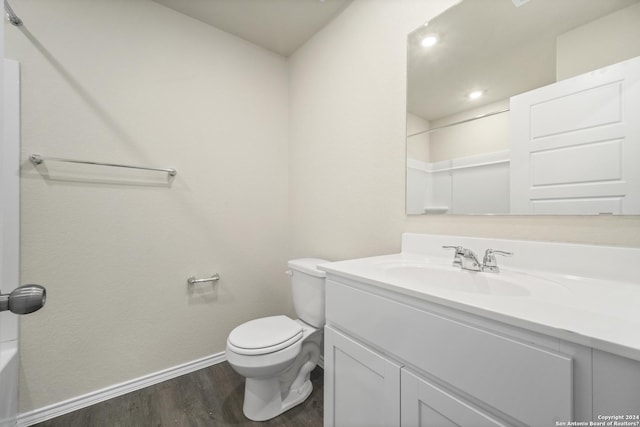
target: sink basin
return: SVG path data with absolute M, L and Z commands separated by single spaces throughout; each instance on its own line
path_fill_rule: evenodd
M 442 288 L 450 291 L 497 296 L 518 297 L 526 297 L 531 295 L 531 286 L 535 286 L 538 290 L 542 287 L 554 286 L 555 284 L 547 280 L 527 275 L 510 272 L 490 273 L 462 270 L 456 267 L 433 264 L 421 263 L 383 263 L 377 265 L 381 273 L 388 277 L 392 277 L 405 282 L 419 283 L 426 288 Z
M 530 292 L 525 288 L 517 283 L 501 277 L 494 273 L 487 273 L 466 271 L 457 269 L 436 266 L 418 265 L 398 265 L 385 268 L 385 272 L 401 279 L 416 280 L 423 282 L 425 286 L 443 288 L 453 291 L 487 295 L 521 297 L 530 295 Z
M 396 296 L 416 307 L 439 305 L 542 333 L 582 345 L 640 360 L 640 281 L 635 267 L 640 259 L 640 248 L 614 247 L 441 235 L 424 235 L 404 233 L 402 243 L 402 250 L 398 253 L 341 261 L 320 265 L 320 269 L 327 272 L 327 290 L 332 280 L 392 299 Z M 516 253 L 513 258 L 498 260 L 501 269 L 498 273 L 466 271 L 452 265 L 452 254 L 442 248 L 451 245 L 461 245 L 480 253 L 487 248 L 497 248 Z

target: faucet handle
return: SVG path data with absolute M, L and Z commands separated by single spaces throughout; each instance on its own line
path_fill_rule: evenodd
M 445 245 L 447 246 L 442 246 L 443 249 L 454 249 L 455 253 L 453 262 L 453 266 L 457 266 L 460 267 L 462 263 L 462 259 L 461 258 L 464 254 L 464 250 L 466 249 L 461 246 L 457 246 Z
M 496 254 L 502 256 L 509 257 L 514 256 L 512 252 L 491 249 L 487 249 L 484 256 L 483 261 L 483 271 L 495 272 L 499 272 L 499 270 L 495 256 Z
M 485 256 L 490 256 L 494 254 L 503 255 L 501 256 L 510 257 L 514 255 L 514 253 L 513 252 L 498 250 L 491 249 L 487 249 L 485 252 Z

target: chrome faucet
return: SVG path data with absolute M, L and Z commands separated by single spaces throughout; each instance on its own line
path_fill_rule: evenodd
M 472 250 L 465 248 L 461 246 L 443 246 L 443 248 L 450 249 L 455 249 L 455 253 L 454 257 L 453 266 L 458 266 L 465 270 L 476 271 L 482 271 L 482 268 L 478 259 L 476 255 Z
M 512 252 L 504 251 L 499 250 L 487 249 L 484 256 L 483 261 L 482 271 L 492 272 L 496 273 L 500 271 L 495 256 L 495 254 L 508 257 L 514 256 Z
M 452 263 L 453 266 L 461 267 L 462 259 L 464 248 L 461 246 L 442 246 L 442 248 L 447 249 L 453 249 L 455 250 L 454 259 Z
M 453 266 L 457 266 L 465 270 L 474 271 L 491 272 L 495 273 L 499 272 L 497 261 L 494 255 L 513 256 L 512 252 L 489 249 L 486 250 L 482 264 L 480 264 L 479 260 L 475 253 L 471 250 L 460 246 L 442 246 L 446 249 L 454 249 L 455 251 Z

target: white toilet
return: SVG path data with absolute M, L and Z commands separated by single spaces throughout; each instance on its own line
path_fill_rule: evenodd
M 304 401 L 311 393 L 310 373 L 316 366 L 320 356 L 323 328 L 325 321 L 325 273 L 317 269 L 317 265 L 329 261 L 313 258 L 290 260 L 288 264 L 292 287 L 294 308 L 299 319 L 294 320 L 284 315 L 261 318 L 249 321 L 232 330 L 227 340 L 226 353 L 227 360 L 234 370 L 246 378 L 243 411 L 246 417 L 255 421 L 263 421 L 273 418 Z

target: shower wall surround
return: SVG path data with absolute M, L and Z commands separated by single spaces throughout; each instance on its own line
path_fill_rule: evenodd
M 286 59 L 148 0 L 111 1 L 23 0 L 14 5 L 26 26 L 6 28 L 7 56 L 22 63 L 22 283 L 45 283 L 49 292 L 46 310 L 22 320 L 20 412 L 26 412 L 223 351 L 231 328 L 254 317 L 290 312 L 290 289 L 284 271 L 288 257 L 287 76 Z M 52 162 L 34 168 L 27 158 L 31 154 L 178 169 L 178 175 L 168 183 L 166 173 L 137 174 L 115 168 L 69 166 Z M 186 286 L 188 276 L 208 277 L 217 271 L 221 276 L 220 283 Z

